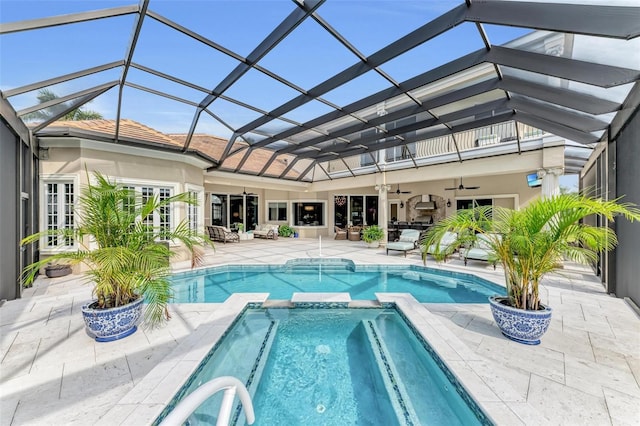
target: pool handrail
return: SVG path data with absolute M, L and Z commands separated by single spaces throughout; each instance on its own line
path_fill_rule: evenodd
M 239 399 L 245 411 L 246 420 L 249 425 L 253 424 L 255 420 L 255 415 L 250 395 L 244 384 L 236 378 L 231 376 L 223 376 L 211 380 L 202 385 L 182 400 L 163 420 L 159 426 L 175 426 L 182 425 L 193 412 L 205 401 L 210 397 L 223 389 L 224 393 L 216 424 L 218 426 L 228 426 L 233 406 L 233 401 L 237 391 Z

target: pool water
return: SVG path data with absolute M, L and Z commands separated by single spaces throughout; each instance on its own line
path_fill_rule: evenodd
M 490 424 L 488 419 L 460 386 L 452 383 L 434 354 L 430 354 L 395 309 L 372 308 L 368 309 L 249 309 L 244 313 L 217 347 L 206 358 L 178 395 L 182 397 L 212 378 L 227 375 L 235 376 L 248 386 L 254 405 L 257 425 L 396 425 L 400 424 L 447 425 L 467 425 Z M 188 421 L 190 425 L 215 424 L 223 393 L 218 393 L 201 405 Z M 231 424 L 246 424 L 238 406 Z
M 294 292 L 348 292 L 352 300 L 375 300 L 375 292 L 399 292 L 410 293 L 421 303 L 487 303 L 487 297 L 505 293 L 504 288 L 472 275 L 468 274 L 437 270 L 416 266 L 399 266 L 391 265 L 369 266 L 354 266 L 353 264 L 336 262 L 335 264 L 311 264 L 244 266 L 226 266 L 200 271 L 177 274 L 172 277 L 175 303 L 213 302 L 223 302 L 233 293 L 261 292 L 270 294 L 269 299 L 290 300 Z

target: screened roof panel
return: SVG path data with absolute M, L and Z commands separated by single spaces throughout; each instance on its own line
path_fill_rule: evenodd
M 145 117 L 150 117 L 159 124 L 153 125 L 156 130 L 167 133 L 172 133 L 173 129 L 178 128 L 177 124 L 190 121 L 193 116 L 195 111 L 195 107 L 134 88 L 126 86 L 123 90 L 123 96 L 121 116 L 134 120 L 141 123 L 146 121 Z
M 46 86 L 13 96 L 9 98 L 15 109 L 19 111 L 25 108 L 38 106 L 41 97 L 47 98 L 45 92 L 50 92 L 54 94 L 58 97 L 63 97 L 110 82 L 118 81 L 121 73 L 121 67 L 117 67 L 101 72 L 92 74 L 72 80 Z M 116 115 L 107 114 L 107 111 L 100 111 L 107 118 L 113 119 Z
M 75 124 L 84 131 L 107 132 L 108 137 L 122 137 L 108 128 L 125 127 L 137 135 L 163 139 L 221 161 L 221 170 L 307 180 L 335 177 L 378 172 L 383 150 L 414 143 L 416 161 L 427 165 L 430 156 L 444 155 L 445 161 L 464 160 L 459 151 L 476 148 L 491 125 L 514 151 L 520 144 L 510 142 L 543 130 L 588 146 L 598 141 L 626 100 L 636 107 L 636 97 L 628 97 L 633 85 L 640 80 L 640 7 L 636 1 L 597 2 L 474 2 L 452 1 L 300 2 L 285 0 L 270 2 L 187 2 L 148 0 L 137 2 L 43 2 L 4 1 L 0 27 L 2 94 L 21 115 L 44 111 L 50 121 L 63 109 L 80 106 L 100 112 L 107 120 Z M 392 159 L 389 168 L 413 167 L 413 159 Z M 42 88 L 55 90 L 56 99 L 38 100 Z M 47 120 L 34 130 L 40 135 L 47 134 Z M 528 130 L 515 134 L 514 120 Z M 247 140 L 251 148 L 238 150 Z
M 494 90 L 474 96 L 437 108 L 430 110 L 437 116 L 441 116 L 477 105 L 484 104 L 499 99 L 506 99 L 505 91 L 500 90 Z
M 312 100 L 284 114 L 283 117 L 290 119 L 299 123 L 303 123 L 321 115 L 325 114 L 329 112 L 335 111 L 335 109 L 319 101 L 315 100 Z
M 277 73 L 286 79 L 306 90 L 310 89 L 358 61 L 356 57 L 322 28 L 321 26 L 311 19 L 307 19 L 291 33 L 291 37 L 288 37 L 280 43 L 260 61 L 260 65 L 273 72 Z
M 382 65 L 380 67 L 398 82 L 406 80 L 421 72 L 437 67 L 453 60 L 460 56 L 468 54 L 479 49 L 484 48 L 484 44 L 474 23 L 464 23 L 414 48 Z
M 250 104 L 263 110 L 269 111 L 299 95 L 299 92 L 280 82 L 254 69 L 250 69 L 233 85 L 225 93 L 225 95 L 245 103 Z
M 109 9 L 132 5 L 132 0 L 93 0 L 89 2 L 79 1 L 55 1 L 57 2 L 41 1 L 9 0 L 3 0 L 2 14 L 0 16 L 0 23 L 12 22 L 46 18 L 57 15 L 64 15 L 97 10 L 102 9 Z M 17 7 L 9 7 L 9 3 L 14 3 Z
M 190 101 L 190 102 L 199 103 L 206 94 L 201 91 L 196 89 L 158 76 L 132 67 L 128 72 L 128 77 L 127 81 L 136 85 L 153 90 L 159 91 L 171 96 Z
M 240 63 L 236 59 L 171 28 L 147 16 L 144 20 L 133 56 L 133 62 L 165 73 L 207 88 L 211 90 L 229 73 Z M 129 37 L 132 30 L 129 26 L 125 32 Z M 121 50 L 120 55 L 124 55 Z
M 0 53 L 0 74 L 2 78 L 2 89 L 13 88 L 48 79 L 115 61 L 121 60 L 126 49 L 135 15 L 129 15 L 93 21 L 7 34 L 2 35 Z M 5 8 L 3 4 L 2 16 Z M 100 52 L 100 56 L 93 53 Z
M 392 84 L 375 71 L 371 70 L 362 75 L 355 78 L 323 95 L 323 98 L 341 107 L 352 103 L 366 96 L 392 86 Z
M 226 145 L 233 132 L 229 129 L 221 122 L 211 115 L 206 113 L 202 113 L 198 122 L 191 141 L 190 148 L 199 149 L 198 146 L 207 147 L 204 152 L 212 158 L 219 160 Z M 187 137 L 187 128 L 181 132 L 172 134 L 172 138 L 181 140 L 183 145 L 186 141 Z M 233 149 L 248 145 L 241 139 L 237 139 L 233 146 Z M 201 141 L 203 143 L 199 146 L 197 141 Z
M 515 39 L 522 37 L 532 32 L 532 30 L 527 28 L 511 27 L 501 25 L 487 24 L 482 24 L 484 31 L 485 31 L 489 41 L 493 45 L 502 45 L 507 44 Z
M 283 131 L 291 128 L 296 126 L 289 122 L 277 119 L 275 119 L 262 126 L 258 127 L 255 131 L 258 132 L 262 132 L 266 134 L 273 135 Z
M 447 0 L 435 2 L 415 2 L 388 0 L 382 0 L 373 2 L 363 1 L 328 1 L 319 9 L 319 14 L 326 20 L 361 52 L 367 56 L 382 48 L 437 17 L 461 3 L 457 1 Z M 342 16 L 349 16 L 349 20 L 341 20 Z
M 576 92 L 593 96 L 602 99 L 621 103 L 628 96 L 633 84 L 629 84 L 606 88 L 551 76 L 543 75 L 510 67 L 502 66 L 501 69 L 505 76 L 514 77 L 527 81 L 544 85 L 553 88 L 562 88 L 571 90 Z
M 151 1 L 150 9 L 195 32 L 245 57 L 254 49 L 256 45 L 270 33 L 291 11 L 295 7 L 290 0 L 271 0 L 267 2 L 261 1 L 244 2 L 230 1 L 216 1 L 212 2 L 202 1 Z M 251 28 L 251 32 L 243 31 L 243 28 Z
M 287 168 L 296 157 L 289 155 L 276 155 L 271 161 L 271 163 L 266 163 L 260 171 L 264 171 L 264 175 L 274 177 L 279 177 Z
M 220 98 L 217 98 L 212 104 L 207 107 L 207 109 L 218 116 L 234 129 L 236 129 L 245 124 L 261 116 L 261 114 L 253 110 Z
M 472 86 L 486 81 L 498 78 L 493 64 L 481 64 L 463 72 L 444 78 L 436 82 L 423 86 L 411 91 L 410 94 L 423 102 L 428 100 Z

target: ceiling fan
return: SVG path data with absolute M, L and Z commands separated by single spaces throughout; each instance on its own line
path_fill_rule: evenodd
M 246 187 L 243 187 L 243 191 L 242 195 L 245 196 L 249 195 L 249 196 L 253 195 L 257 195 L 257 194 L 249 192 L 248 194 L 246 191 Z
M 410 191 L 401 191 L 398 184 L 397 190 L 395 191 L 389 191 L 390 193 L 394 193 L 398 195 L 403 194 L 409 194 L 412 192 Z
M 462 176 L 460 179 L 460 183 L 457 187 L 453 187 L 445 188 L 445 190 L 463 190 L 467 189 L 468 190 L 478 189 L 481 187 L 477 186 L 464 186 L 462 180 Z

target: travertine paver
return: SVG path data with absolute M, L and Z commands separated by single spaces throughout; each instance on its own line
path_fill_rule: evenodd
M 499 424 L 625 425 L 640 424 L 640 321 L 637 314 L 622 300 L 608 296 L 588 270 L 568 267 L 562 274 L 544 282 L 542 297 L 554 310 L 553 321 L 540 346 L 532 347 L 505 340 L 493 323 L 488 305 L 423 304 L 437 319 L 425 322 L 436 341 L 447 345 L 451 353 L 444 355 L 459 364 L 470 383 L 486 385 L 482 401 Z M 164 362 L 175 363 L 176 348 L 205 323 L 211 333 L 223 333 L 224 327 L 206 322 L 221 306 L 217 304 L 181 304 L 171 306 L 173 318 L 166 327 L 158 330 L 141 329 L 129 338 L 116 342 L 97 344 L 85 334 L 79 307 L 90 298 L 90 288 L 73 276 L 56 279 L 41 279 L 34 288 L 27 290 L 23 299 L 5 303 L 0 309 L 0 424 L 104 424 L 143 424 L 151 419 L 145 413 L 158 412 L 152 388 L 148 403 L 141 407 L 122 403 L 117 412 L 111 408 L 142 381 L 155 382 L 147 375 L 154 367 Z M 278 263 L 294 258 L 319 257 L 318 239 L 283 239 L 220 245 L 206 255 L 207 265 Z M 418 253 L 385 256 L 384 249 L 366 249 L 363 243 L 322 239 L 322 256 L 352 259 L 357 264 L 423 264 Z M 465 268 L 455 257 L 445 265 L 437 265 L 430 259 L 427 266 L 477 274 L 498 283 L 502 281 L 502 272 L 482 263 L 474 263 Z M 193 361 L 209 348 L 191 348 L 184 362 Z M 224 312 L 217 312 L 223 322 L 229 320 Z

